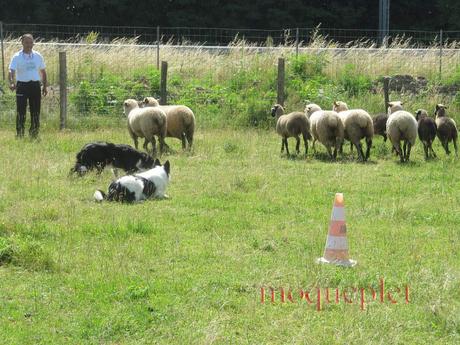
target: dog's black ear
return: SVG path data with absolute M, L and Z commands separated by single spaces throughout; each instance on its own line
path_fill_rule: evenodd
M 164 164 L 164 169 L 169 176 L 170 173 L 170 163 L 168 159 Z
M 154 162 L 154 166 L 161 166 L 161 164 L 158 158 L 156 158 Z

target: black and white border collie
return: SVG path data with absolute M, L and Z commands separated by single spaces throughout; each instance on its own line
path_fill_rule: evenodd
M 154 167 L 154 159 L 147 154 L 139 151 L 128 145 L 120 144 L 116 144 L 100 141 L 98 142 L 92 142 L 85 145 L 83 147 L 76 156 L 76 161 L 75 166 L 71 169 L 70 173 L 77 173 L 81 176 L 85 174 L 88 171 L 96 169 L 99 174 L 107 166 L 111 166 L 114 170 L 115 176 L 117 168 L 122 169 L 127 173 L 132 173 L 149 169 Z
M 128 203 L 142 201 L 151 198 L 157 198 L 161 199 L 169 197 L 165 193 L 170 180 L 170 164 L 167 160 L 162 167 L 158 159 L 155 162 L 155 167 L 144 172 L 133 175 L 126 175 L 112 182 L 109 186 L 107 194 L 100 190 L 95 190 L 94 197 L 96 201 L 100 202 L 104 200 L 111 201 L 126 202 Z

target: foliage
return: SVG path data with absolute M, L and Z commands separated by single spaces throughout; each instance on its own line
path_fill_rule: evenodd
M 372 84 L 371 78 L 359 72 L 356 66 L 352 64 L 346 64 L 341 74 L 338 79 L 339 84 L 347 93 L 349 97 L 358 96 L 370 91 Z
M 290 71 L 293 78 L 297 78 L 305 82 L 307 79 L 319 76 L 324 76 L 324 69 L 327 65 L 328 61 L 324 53 L 320 53 L 318 54 L 301 54 L 297 57 L 292 57 L 290 60 Z
M 70 99 L 74 104 L 78 112 L 82 114 L 97 113 L 95 114 L 103 115 L 111 113 L 113 107 L 119 107 L 126 98 L 141 98 L 146 96 L 157 95 L 159 92 L 159 84 L 160 76 L 158 71 L 152 67 L 147 69 L 134 71 L 132 79 L 126 80 L 119 76 L 106 72 L 101 71 L 100 77 L 92 81 L 81 81 L 77 87 L 75 92 L 71 94 Z

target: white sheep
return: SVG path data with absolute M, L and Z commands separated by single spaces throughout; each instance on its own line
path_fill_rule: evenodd
M 409 112 L 402 110 L 402 102 L 390 102 L 388 107 L 389 117 L 387 121 L 386 130 L 388 136 L 396 152 L 400 157 L 400 161 L 403 162 L 408 161 L 410 156 L 411 147 L 415 145 L 417 134 L 417 122 L 414 116 Z M 400 141 L 404 141 L 403 152 L 401 149 Z
M 307 104 L 304 111 L 307 117 L 309 118 L 310 122 L 310 132 L 312 136 L 312 147 L 314 152 L 316 152 L 315 144 L 318 139 L 318 135 L 316 131 L 316 125 L 317 119 L 321 116 L 322 110 L 317 104 L 311 103 L 312 104 Z
M 287 139 L 290 137 L 296 137 L 296 152 L 299 153 L 300 151 L 300 140 L 299 136 L 302 135 L 304 143 L 305 149 L 305 156 L 308 152 L 308 139 L 311 139 L 310 130 L 310 124 L 309 120 L 305 114 L 301 112 L 292 112 L 288 114 L 284 115 L 284 109 L 280 104 L 275 104 L 271 110 L 271 115 L 277 118 L 276 128 L 276 132 L 282 137 L 282 142 L 281 153 L 285 152 L 284 151 L 284 146 L 289 157 L 288 143 Z
M 337 152 L 340 148 L 344 139 L 344 126 L 337 112 L 333 111 L 325 111 L 315 104 L 307 104 L 305 111 L 310 120 L 310 125 L 311 131 L 314 137 L 325 146 L 331 158 L 334 159 L 337 157 Z M 334 152 L 332 152 L 332 147 L 334 147 Z
M 137 100 L 132 99 L 128 99 L 124 101 L 124 113 L 128 119 L 128 130 L 130 135 L 134 142 L 136 149 L 138 148 L 138 137 L 145 138 L 145 141 L 143 147 L 148 153 L 148 143 L 151 142 L 153 155 L 156 153 L 156 146 L 155 135 L 157 135 L 160 143 L 160 155 L 164 150 L 164 140 L 166 133 L 166 115 L 164 111 L 157 107 L 139 108 Z
M 456 157 L 458 154 L 457 142 L 458 136 L 458 132 L 457 127 L 455 121 L 446 115 L 446 111 L 447 107 L 442 104 L 437 104 L 435 112 L 436 118 L 437 131 L 437 135 L 442 144 L 442 145 L 446 152 L 446 154 L 450 154 L 448 146 L 449 142 L 452 141 L 454 146 Z
M 373 121 L 370 115 L 364 109 L 353 109 L 349 110 L 347 105 L 345 102 L 335 101 L 333 105 L 333 110 L 336 111 L 341 119 L 344 126 L 344 138 L 352 143 L 357 148 L 359 160 L 366 162 L 370 155 L 370 150 L 372 146 L 373 135 L 374 133 Z M 366 154 L 364 155 L 361 143 L 361 138 L 365 138 L 367 147 L 366 150 Z
M 391 101 L 393 102 L 388 102 L 388 109 L 387 114 L 389 115 L 399 110 L 404 110 L 403 108 L 403 104 L 405 104 L 401 101 Z
M 165 112 L 167 120 L 167 130 L 166 137 L 171 137 L 179 139 L 182 141 L 182 147 L 185 151 L 188 142 L 188 149 L 190 150 L 193 143 L 193 139 L 195 127 L 195 117 L 193 111 L 185 105 L 172 105 L 160 106 L 157 100 L 152 97 L 146 97 L 143 101 L 143 105 L 146 107 L 158 107 Z

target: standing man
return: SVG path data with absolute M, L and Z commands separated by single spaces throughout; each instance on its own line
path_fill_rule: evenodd
M 29 103 L 31 118 L 31 124 L 29 134 L 31 138 L 37 138 L 39 130 L 39 122 L 41 103 L 41 94 L 47 96 L 47 78 L 44 60 L 40 53 L 32 49 L 34 44 L 34 40 L 32 34 L 24 34 L 21 38 L 23 49 L 14 55 L 9 66 L 9 86 L 12 91 L 16 90 L 17 115 L 16 122 L 17 137 L 21 139 L 24 135 L 25 124 L 26 118 L 27 102 Z M 42 93 L 40 89 L 40 78 L 43 86 Z M 16 77 L 16 83 L 13 81 Z

